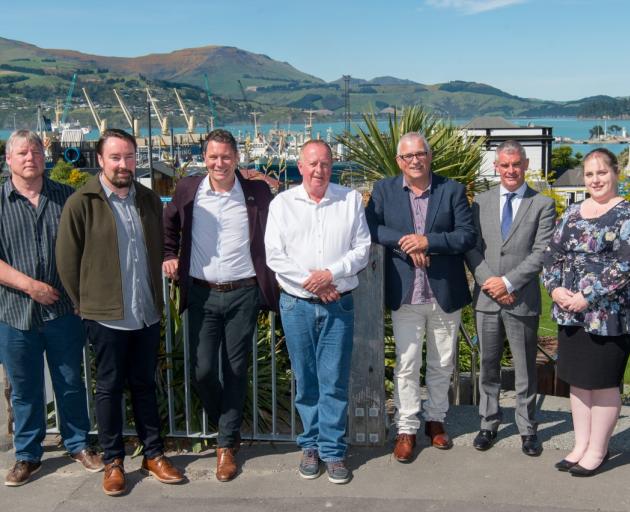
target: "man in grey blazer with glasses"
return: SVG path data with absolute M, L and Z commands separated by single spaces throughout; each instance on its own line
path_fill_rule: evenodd
M 506 336 L 513 356 L 516 396 L 515 421 L 522 439 L 522 451 L 529 456 L 541 455 L 542 447 L 536 435 L 535 402 L 537 387 L 536 365 L 537 335 L 541 305 L 539 282 L 543 254 L 552 234 L 556 214 L 554 200 L 536 192 L 525 183 L 525 174 L 529 165 L 524 148 L 517 141 L 507 140 L 496 148 L 495 169 L 500 178 L 500 185 L 478 195 L 473 204 L 473 218 L 479 235 L 476 247 L 466 253 L 467 264 L 475 279 L 473 302 L 481 348 L 480 403 L 481 428 L 473 443 L 476 449 L 485 451 L 493 445 L 502 416 L 499 404 L 500 382 L 500 364 Z

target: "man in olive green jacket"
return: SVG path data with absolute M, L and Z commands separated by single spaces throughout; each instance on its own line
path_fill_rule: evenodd
M 164 483 L 179 483 L 185 478 L 164 455 L 156 396 L 155 373 L 160 336 L 160 321 L 163 308 L 161 266 L 163 257 L 162 234 L 162 207 L 158 195 L 134 180 L 136 159 L 136 140 L 123 130 L 106 130 L 98 141 L 96 149 L 101 172 L 67 200 L 61 216 L 56 246 L 57 267 L 61 280 L 84 323 L 96 359 L 96 414 L 105 467 L 103 490 L 107 495 L 120 495 L 127 491 L 123 463 L 125 454 L 122 432 L 123 426 L 121 400 L 125 383 L 130 387 L 136 429 L 144 450 L 142 469 Z
M 117 245 L 116 221 L 99 178 L 95 176 L 71 196 L 64 210 L 56 247 L 57 265 L 65 287 L 82 318 L 99 321 L 123 319 L 123 300 L 121 267 L 115 252 Z M 163 309 L 162 278 L 161 266 L 163 253 L 162 224 L 162 205 L 156 194 L 136 181 L 134 185 L 136 194 L 136 204 L 144 233 L 153 301 L 159 311 Z

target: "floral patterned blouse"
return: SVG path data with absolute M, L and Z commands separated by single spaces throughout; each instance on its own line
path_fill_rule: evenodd
M 624 200 L 598 218 L 586 219 L 581 216 L 579 203 L 571 205 L 566 211 L 557 225 L 549 245 L 544 254 L 542 281 L 549 294 L 557 287 L 564 287 L 574 292 L 581 291 L 589 305 L 583 312 L 575 313 L 563 310 L 554 302 L 552 313 L 553 318 L 561 325 L 580 325 L 589 333 L 607 336 L 617 336 L 630 333 L 630 203 Z

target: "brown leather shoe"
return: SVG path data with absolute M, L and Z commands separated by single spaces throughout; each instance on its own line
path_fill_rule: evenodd
M 126 491 L 126 484 L 124 466 L 122 458 L 117 458 L 111 463 L 105 465 L 104 470 L 103 489 L 104 493 L 110 496 L 118 496 L 124 494 Z
M 441 422 L 431 421 L 427 421 L 425 425 L 425 433 L 431 440 L 432 446 L 437 448 L 446 450 L 452 448 L 453 444 L 449 436 L 446 432 L 444 428 L 444 424 Z
M 41 469 L 41 462 L 33 462 L 21 460 L 18 460 L 8 472 L 5 479 L 5 485 L 11 487 L 17 487 L 26 484 L 30 479 L 32 475 Z
M 167 484 L 174 484 L 182 482 L 185 478 L 181 471 L 173 465 L 169 459 L 163 455 L 149 459 L 144 457 L 141 464 L 141 470 L 146 473 L 151 475 L 160 482 Z
M 237 466 L 235 458 L 235 449 L 229 447 L 227 448 L 217 448 L 217 464 L 216 477 L 219 481 L 224 482 L 232 480 L 237 475 Z
M 413 457 L 413 453 L 416 442 L 416 434 L 406 434 L 402 433 L 397 435 L 395 442 L 395 445 L 393 453 L 394 457 L 398 462 L 405 463 L 411 462 Z
M 70 455 L 71 458 L 77 462 L 81 463 L 85 470 L 91 473 L 96 473 L 102 471 L 104 468 L 104 466 L 101 455 L 91 448 L 86 448 Z

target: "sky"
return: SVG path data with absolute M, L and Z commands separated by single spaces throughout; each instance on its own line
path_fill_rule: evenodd
M 366 79 L 387 75 L 432 84 L 458 80 L 482 82 L 522 97 L 567 101 L 595 95 L 630 96 L 630 2 L 626 0 L 298 0 L 204 0 L 105 1 L 67 0 L 57 2 L 30 0 L 26 2 L 7 2 L 0 17 L 0 36 L 33 44 L 43 48 L 60 48 L 107 56 L 136 56 L 210 45 L 232 46 L 287 62 L 299 70 L 329 81 L 338 79 L 343 74 Z

